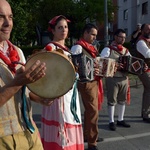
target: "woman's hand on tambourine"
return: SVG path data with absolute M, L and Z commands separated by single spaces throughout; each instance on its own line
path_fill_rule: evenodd
M 38 59 L 31 67 L 27 69 L 23 66 L 19 69 L 17 71 L 14 78 L 14 85 L 21 86 L 32 83 L 36 81 L 45 76 L 45 74 L 46 68 L 45 63 L 41 63 Z
M 55 99 L 41 99 L 40 102 L 40 104 L 47 106 L 50 106 L 53 102 Z
M 56 98 L 51 99 L 53 98 L 45 98 L 41 97 L 36 94 L 35 94 L 32 92 L 29 93 L 30 99 L 31 100 L 35 102 L 39 103 L 46 106 L 50 106 L 53 102 L 55 99 Z

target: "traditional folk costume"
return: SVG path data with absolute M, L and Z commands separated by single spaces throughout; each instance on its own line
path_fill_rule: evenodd
M 40 138 L 38 130 L 33 121 L 32 117 L 32 113 L 31 104 L 29 100 L 29 95 L 27 90 L 25 94 L 25 90 L 23 87 L 2 106 L 0 108 L 0 149 L 2 150 L 6 150 L 10 149 L 14 150 L 24 150 L 28 149 L 39 150 L 43 150 L 43 147 Z M 0 47 L 0 86 L 2 87 L 9 83 L 14 78 L 16 70 L 20 68 L 20 64 L 24 64 L 25 62 L 25 58 L 21 50 L 8 41 L 4 41 L 4 47 Z
M 82 129 L 81 116 L 78 92 L 76 94 L 76 98 L 74 102 L 74 108 L 76 108 L 76 112 L 73 113 L 71 109 L 72 107 L 72 100 L 73 92 L 74 87 L 64 95 L 59 98 L 55 99 L 51 106 L 43 106 L 42 113 L 42 126 L 41 135 L 44 148 L 44 150 L 84 150 L 83 133 Z M 62 49 L 65 55 L 69 56 L 70 54 L 67 48 L 61 46 L 54 42 L 50 42 L 44 49 L 52 51 L 58 49 Z
M 103 101 L 103 90 L 102 81 L 100 77 L 94 77 L 96 78 L 92 81 L 84 82 L 84 83 L 79 81 L 78 84 L 78 88 L 82 98 L 83 103 L 85 108 L 84 115 L 84 139 L 87 140 L 88 144 L 89 147 L 98 145 L 97 144 L 98 134 L 98 123 L 99 111 L 101 107 L 101 105 Z M 72 55 L 77 55 L 82 53 L 94 59 L 94 58 L 98 56 L 98 52 L 93 45 L 92 45 L 88 43 L 83 39 L 80 39 L 71 49 Z
M 107 97 L 108 103 L 107 101 L 108 106 L 109 122 L 110 123 L 114 123 L 114 118 L 115 106 L 118 102 L 118 121 L 122 121 L 124 120 L 125 104 L 127 101 L 128 100 L 128 102 L 129 104 L 129 100 L 127 98 L 127 94 L 129 90 L 129 81 L 127 75 L 127 73 L 117 70 L 114 75 L 113 77 L 108 77 L 104 80 L 106 81 Z M 114 59 L 118 62 L 119 55 L 120 56 L 126 56 L 130 55 L 130 54 L 127 48 L 123 47 L 122 45 L 118 45 L 116 42 L 112 42 L 112 43 L 109 47 L 105 47 L 102 51 L 100 55 L 102 57 L 108 57 Z M 128 94 L 128 98 L 131 98 L 130 97 Z
M 143 84 L 144 88 L 143 96 L 142 101 L 142 107 L 141 114 L 144 121 L 145 119 L 149 121 L 150 123 L 150 39 L 147 39 L 142 36 L 141 36 L 138 41 L 136 46 L 137 48 L 138 54 L 139 52 L 138 57 L 142 58 L 144 61 L 148 66 L 148 70 L 142 74 L 140 75 L 139 76 L 139 77 Z

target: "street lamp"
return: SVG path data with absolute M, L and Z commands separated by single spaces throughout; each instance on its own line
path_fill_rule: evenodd
M 107 0 L 104 0 L 104 32 L 105 30 L 104 35 L 104 46 L 107 46 L 109 44 L 108 33 L 108 15 L 107 4 Z

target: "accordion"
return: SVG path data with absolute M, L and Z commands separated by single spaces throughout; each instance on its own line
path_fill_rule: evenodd
M 100 73 L 99 71 L 99 76 L 108 77 L 113 77 L 114 75 L 115 70 L 116 60 L 115 59 L 107 58 L 96 57 L 95 59 L 95 63 L 98 65 L 99 69 Z
M 120 56 L 118 62 L 123 64 L 123 68 L 120 69 L 120 71 L 125 71 L 132 74 L 138 75 L 143 73 L 144 64 L 144 60 L 136 57 L 130 56 Z
M 82 53 L 77 55 L 72 55 L 71 58 L 72 56 L 72 61 L 75 66 L 77 67 L 77 71 L 79 75 L 79 80 L 82 82 L 90 81 L 94 80 L 94 74 L 93 76 L 94 72 L 93 65 L 94 65 L 93 63 L 93 59 Z

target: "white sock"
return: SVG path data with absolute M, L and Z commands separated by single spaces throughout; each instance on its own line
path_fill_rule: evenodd
M 122 105 L 118 104 L 118 121 L 120 121 L 124 120 L 124 115 L 125 109 L 125 105 Z
M 115 106 L 108 106 L 108 110 L 109 120 L 110 124 L 112 122 L 114 122 L 114 116 L 115 110 Z

